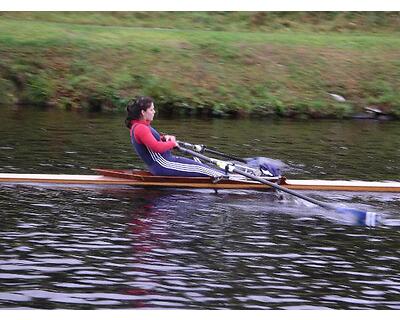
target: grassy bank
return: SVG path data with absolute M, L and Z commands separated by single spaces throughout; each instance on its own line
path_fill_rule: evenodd
M 149 27 L 156 27 L 154 18 L 133 19 L 129 14 L 122 15 L 89 13 L 74 16 L 64 13 L 10 13 L 0 15 L 0 103 L 49 104 L 64 108 L 123 109 L 127 99 L 138 94 L 152 95 L 164 112 L 222 114 L 248 114 L 311 117 L 344 117 L 360 110 L 364 107 L 374 105 L 394 115 L 400 116 L 400 39 L 395 15 L 378 27 L 379 33 L 368 32 L 358 29 L 354 32 L 311 32 L 306 27 L 313 23 L 293 21 L 292 25 L 300 24 L 301 28 L 294 30 L 267 31 L 266 23 L 253 31 L 250 23 L 240 27 L 239 22 L 228 24 L 223 31 L 216 31 L 217 27 L 204 30 L 197 25 L 192 28 L 186 15 L 171 13 L 169 19 L 163 18 L 159 25 L 170 28 L 175 25 L 182 29 L 161 29 L 138 26 L 139 21 Z M 338 94 L 346 98 L 346 102 L 337 102 L 328 93 Z M 325 31 L 321 24 L 318 31 Z

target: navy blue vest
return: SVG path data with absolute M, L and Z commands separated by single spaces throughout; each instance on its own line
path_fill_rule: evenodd
M 134 137 L 134 133 L 135 127 L 139 124 L 134 124 L 131 129 L 131 142 L 136 152 L 139 156 L 145 163 L 147 166 L 151 167 L 155 162 L 151 156 L 151 155 L 147 147 L 143 144 L 138 143 L 135 139 Z M 157 141 L 161 141 L 161 137 L 160 135 L 155 129 L 150 126 L 150 128 L 151 132 Z M 161 154 L 161 156 L 167 159 L 171 157 L 171 151 L 169 150 Z

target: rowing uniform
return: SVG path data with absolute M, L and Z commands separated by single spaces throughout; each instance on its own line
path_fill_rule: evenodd
M 172 155 L 171 150 L 176 144 L 172 141 L 162 141 L 162 137 L 155 129 L 150 126 L 150 121 L 138 120 L 132 120 L 131 123 L 130 136 L 132 145 L 139 156 L 145 163 L 148 167 L 150 172 L 155 175 L 164 176 L 176 176 L 199 177 L 218 177 L 223 175 L 223 172 L 205 165 L 194 160 L 182 157 Z

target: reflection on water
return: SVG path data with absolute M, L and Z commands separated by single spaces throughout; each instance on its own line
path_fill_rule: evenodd
M 3 189 L 1 203 L 5 222 L 1 226 L 0 276 L 1 282 L 0 302 L 2 307 L 65 308 L 273 308 L 294 309 L 325 308 L 400 308 L 398 297 L 400 286 L 398 255 L 398 231 L 388 228 L 370 229 L 341 225 L 311 214 L 295 214 L 295 207 L 285 206 L 289 213 L 280 210 L 281 200 L 267 193 L 231 194 L 217 194 L 202 192 L 132 189 L 65 190 L 17 186 Z
M 285 196 L 259 192 L 232 192 L 153 190 L 97 187 L 85 189 L 70 187 L 51 188 L 42 186 L 2 185 L 0 189 L 0 203 L 2 218 L 0 225 L 0 308 L 96 309 L 102 308 L 321 309 L 400 309 L 399 243 L 400 235 L 398 228 L 387 226 L 376 228 L 357 227 L 337 220 L 318 208 Z M 204 141 L 211 146 L 222 146 L 223 151 L 248 156 L 259 154 L 281 159 L 295 166 L 294 176 L 299 177 L 362 178 L 369 174 L 380 180 L 397 179 L 399 159 L 397 139 L 392 138 L 400 132 L 391 124 L 343 124 L 332 122 L 308 123 L 214 120 L 187 120 L 159 121 L 164 131 L 174 132 L 194 142 Z M 127 167 L 140 165 L 133 154 L 120 119 L 96 114 L 92 118 L 57 112 L 20 113 L 8 110 L 0 131 L 0 172 L 42 172 L 88 173 L 90 167 Z M 398 219 L 399 196 L 394 194 L 311 193 L 310 196 L 326 201 L 377 210 L 390 218 Z M 381 143 L 374 148 L 367 148 L 376 143 L 380 134 Z M 239 125 L 243 129 L 239 134 L 233 129 Z M 381 161 L 371 161 L 378 156 Z

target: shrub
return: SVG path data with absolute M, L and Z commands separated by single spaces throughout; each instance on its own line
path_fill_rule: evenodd
M 48 105 L 55 92 L 55 86 L 50 77 L 43 73 L 36 74 L 32 74 L 28 76 L 25 88 L 23 90 L 20 102 L 26 104 L 40 105 L 41 106 Z

